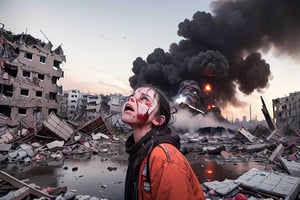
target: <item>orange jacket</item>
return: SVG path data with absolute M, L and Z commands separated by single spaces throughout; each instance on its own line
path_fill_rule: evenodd
M 139 199 L 142 200 L 160 200 L 158 199 L 165 200 L 171 199 L 174 200 L 204 200 L 205 198 L 199 182 L 193 170 L 184 156 L 176 147 L 170 144 L 166 143 L 162 143 L 155 147 L 152 151 L 149 158 L 146 157 L 142 162 L 140 170 L 139 179 L 139 185 L 138 189 L 139 193 Z M 147 180 L 147 164 L 149 164 L 148 170 L 150 181 Z

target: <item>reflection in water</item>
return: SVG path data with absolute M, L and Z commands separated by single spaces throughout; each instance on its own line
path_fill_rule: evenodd
M 66 159 L 61 163 L 58 162 L 57 165 L 48 165 L 32 167 L 20 165 L 8 166 L 4 169 L 2 166 L 2 170 L 28 183 L 34 183 L 42 188 L 51 187 L 58 187 L 67 186 L 67 190 L 76 190 L 77 194 L 94 196 L 98 198 L 119 199 L 123 199 L 125 174 L 127 167 L 127 162 L 113 162 L 106 154 L 106 157 L 97 155 L 93 155 L 87 159 Z M 116 170 L 108 170 L 108 167 L 116 167 Z
M 222 181 L 226 179 L 229 179 L 234 180 L 249 170 L 253 168 L 256 168 L 262 170 L 266 170 L 266 165 L 262 163 L 258 163 L 253 161 L 241 162 L 243 161 L 235 162 L 226 162 L 228 163 L 213 161 L 215 160 L 209 160 L 203 159 L 202 161 L 196 162 L 192 162 L 191 165 L 195 172 L 201 183 L 217 180 L 218 181 Z
M 94 196 L 98 198 L 106 198 L 110 200 L 119 200 L 123 199 L 124 187 L 124 183 L 127 166 L 127 156 L 121 156 L 118 158 L 113 157 L 108 154 L 99 154 L 97 155 L 89 155 L 86 157 L 82 157 L 79 154 L 77 157 L 69 158 L 59 162 L 53 162 L 46 165 L 35 167 L 20 165 L 8 165 L 5 167 L 1 166 L 1 170 L 5 171 L 10 174 L 21 180 L 28 179 L 26 183 L 34 183 L 42 188 L 51 187 L 58 187 L 67 186 L 67 190 L 76 190 L 77 194 Z M 261 163 L 240 161 L 238 162 L 216 162 L 215 160 L 200 156 L 195 158 L 193 154 L 186 155 L 201 183 L 215 180 L 222 181 L 225 179 L 230 179 L 234 180 L 247 171 L 252 168 L 256 168 L 262 170 L 266 169 L 265 165 Z M 108 170 L 108 167 L 116 167 L 116 170 Z

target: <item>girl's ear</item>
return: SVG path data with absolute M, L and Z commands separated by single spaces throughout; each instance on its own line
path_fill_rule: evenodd
M 164 115 L 160 115 L 159 117 L 153 119 L 152 122 L 155 126 L 160 126 L 164 123 L 166 119 Z

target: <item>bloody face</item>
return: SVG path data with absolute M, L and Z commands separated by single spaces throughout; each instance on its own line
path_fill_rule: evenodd
M 136 90 L 130 97 L 128 101 L 124 104 L 122 112 L 122 121 L 130 125 L 136 124 L 141 125 L 150 122 L 154 118 L 156 113 L 158 109 L 158 99 L 156 91 L 150 88 L 146 87 L 141 87 Z

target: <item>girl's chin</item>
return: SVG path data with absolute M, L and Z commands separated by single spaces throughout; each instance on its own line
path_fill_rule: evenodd
M 133 118 L 122 117 L 121 120 L 125 123 L 129 125 L 135 124 L 139 122 L 135 119 Z

